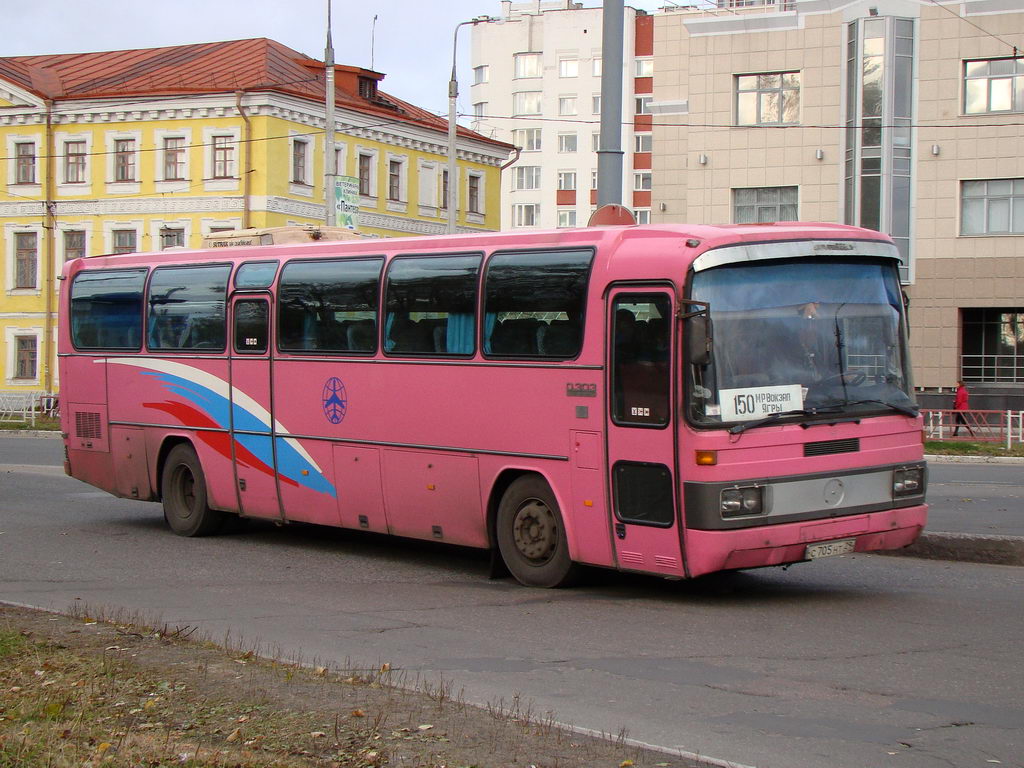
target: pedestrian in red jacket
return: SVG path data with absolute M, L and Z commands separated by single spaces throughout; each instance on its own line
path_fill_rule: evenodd
M 968 423 L 963 412 L 969 410 L 969 393 L 964 381 L 959 381 L 954 400 L 955 421 L 956 425 L 953 434 L 954 438 L 958 435 L 961 424 L 967 429 L 971 436 L 974 436 L 973 430 Z

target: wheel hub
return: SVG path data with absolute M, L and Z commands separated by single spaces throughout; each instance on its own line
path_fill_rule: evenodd
M 549 560 L 556 548 L 558 533 L 554 515 L 546 504 L 535 498 L 524 503 L 517 512 L 513 524 L 513 536 L 516 547 L 525 558 L 536 564 L 541 564 Z

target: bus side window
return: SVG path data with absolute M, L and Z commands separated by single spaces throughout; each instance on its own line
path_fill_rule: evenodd
M 141 339 L 143 292 L 147 271 L 143 269 L 84 271 L 77 274 L 71 287 L 71 333 L 73 345 L 78 349 L 95 348 L 139 350 Z
M 586 291 L 593 254 L 590 250 L 571 251 L 541 251 L 496 253 L 488 261 L 484 283 L 485 300 L 483 350 L 487 357 L 502 357 L 570 359 L 578 356 L 582 345 Z
M 281 273 L 279 284 L 279 346 L 282 351 L 298 352 L 372 353 L 377 349 L 378 289 L 383 258 L 375 257 L 370 259 L 295 261 L 286 264 Z
M 615 297 L 612 348 L 612 414 L 614 422 L 632 425 L 663 426 L 669 422 L 671 371 L 668 358 L 671 308 L 669 296 L 649 294 L 629 294 Z
M 222 351 L 226 345 L 226 295 L 228 278 L 231 270 L 230 265 L 204 265 L 196 267 L 159 267 L 154 270 L 150 284 L 147 329 L 147 342 L 150 349 Z
M 397 257 L 388 269 L 386 296 L 385 352 L 393 354 L 468 356 L 475 352 L 477 286 L 481 260 L 480 255 Z

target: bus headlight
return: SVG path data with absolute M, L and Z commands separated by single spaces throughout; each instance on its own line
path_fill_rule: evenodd
M 904 496 L 920 494 L 923 490 L 924 477 L 922 467 L 909 467 L 894 470 L 893 477 L 893 496 Z
M 763 487 L 754 486 L 752 487 L 739 487 L 722 490 L 720 498 L 720 512 L 723 517 L 732 517 L 764 514 Z

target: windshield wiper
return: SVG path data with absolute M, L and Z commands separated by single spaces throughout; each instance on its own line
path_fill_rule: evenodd
M 737 424 L 728 430 L 729 434 L 735 435 L 740 434 L 749 429 L 772 423 L 784 416 L 795 415 L 814 415 L 832 410 L 833 408 L 829 407 L 825 409 L 798 409 L 773 413 L 762 418 Z
M 848 401 L 841 404 L 836 404 L 842 407 L 851 405 L 870 404 L 875 404 L 882 405 L 905 415 L 916 418 L 919 414 L 919 410 L 910 406 L 893 403 L 878 399 L 865 399 L 861 400 Z

